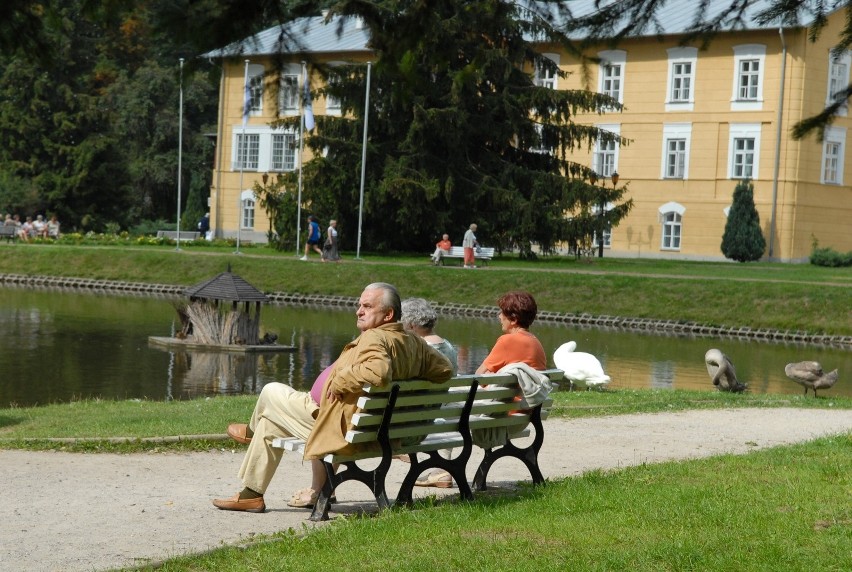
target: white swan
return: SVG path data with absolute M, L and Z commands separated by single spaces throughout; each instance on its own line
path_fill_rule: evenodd
M 602 386 L 610 382 L 611 378 L 605 374 L 599 360 L 592 354 L 581 352 L 575 352 L 576 346 L 575 341 L 569 341 L 558 348 L 553 355 L 554 363 L 558 369 L 563 370 L 565 378 L 577 386 L 590 388 Z

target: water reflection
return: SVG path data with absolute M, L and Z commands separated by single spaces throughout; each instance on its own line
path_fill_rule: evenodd
M 343 346 L 356 335 L 354 310 L 268 306 L 263 309 L 261 335 L 268 331 L 278 334 L 280 343 L 297 347 L 293 353 L 229 354 L 167 350 L 148 346 L 148 336 L 171 336 L 177 315 L 167 299 L 0 289 L 0 407 L 34 405 L 96 397 L 111 399 L 144 398 L 157 400 L 194 398 L 198 396 L 243 393 L 255 394 L 270 381 L 281 381 L 306 390 L 315 376 L 336 358 Z M 807 359 L 820 360 L 827 369 L 840 368 L 841 380 L 824 395 L 852 395 L 852 384 L 843 379 L 844 372 L 852 372 L 852 352 L 833 348 L 814 348 L 726 339 L 665 337 L 627 332 L 587 329 L 560 324 L 537 323 L 532 326 L 550 356 L 564 342 L 574 339 L 579 350 L 595 354 L 612 380 L 611 388 L 713 389 L 702 358 L 709 347 L 717 347 L 732 359 L 739 377 L 755 393 L 801 394 L 801 388 L 785 377 L 783 370 L 785 363 Z M 459 366 L 462 373 L 472 372 L 482 362 L 500 331 L 496 319 L 441 317 L 436 330 L 459 348 Z

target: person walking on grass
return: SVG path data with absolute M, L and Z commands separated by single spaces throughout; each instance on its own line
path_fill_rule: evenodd
M 314 215 L 310 215 L 308 218 L 307 240 L 305 245 L 304 254 L 299 260 L 305 261 L 308 260 L 308 255 L 310 248 L 322 256 L 322 250 L 318 247 L 321 237 L 321 233 L 319 223 Z

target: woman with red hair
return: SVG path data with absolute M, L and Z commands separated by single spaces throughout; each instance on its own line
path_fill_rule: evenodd
M 537 305 L 532 295 L 524 291 L 512 291 L 502 295 L 496 303 L 500 309 L 499 319 L 503 334 L 497 340 L 490 353 L 476 371 L 477 374 L 488 373 L 495 373 L 510 363 L 524 363 L 537 370 L 546 370 L 546 355 L 542 345 L 536 336 L 530 332 L 529 328 L 537 316 Z

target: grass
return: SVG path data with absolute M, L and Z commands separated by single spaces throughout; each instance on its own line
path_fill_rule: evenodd
M 360 262 L 347 257 L 345 263 L 332 265 L 300 262 L 290 253 L 281 253 L 265 248 L 244 249 L 240 255 L 225 247 L 184 248 L 178 252 L 172 247 L 98 247 L 18 244 L 5 249 L 0 257 L 0 273 L 58 276 L 183 285 L 188 286 L 205 280 L 231 266 L 234 272 L 264 291 L 357 297 L 365 284 L 380 280 L 398 285 L 404 297 L 417 296 L 439 303 L 460 303 L 491 307 L 502 292 L 520 288 L 533 292 L 542 311 L 670 320 L 715 326 L 800 331 L 813 334 L 852 335 L 852 307 L 849 303 L 852 269 L 769 263 L 735 264 L 604 258 L 590 263 L 561 257 L 532 262 L 506 257 L 495 260 L 487 269 L 474 271 L 431 267 L 426 256 L 363 256 Z
M 166 572 L 216 570 L 220 572 L 258 570 L 361 570 L 365 571 L 508 570 L 578 571 L 629 570 L 638 572 L 679 571 L 804 570 L 843 571 L 852 569 L 852 505 L 848 503 L 852 480 L 848 470 L 852 444 L 852 434 L 818 440 L 809 444 L 775 448 L 742 456 L 723 456 L 703 460 L 639 466 L 611 472 L 593 471 L 578 477 L 553 480 L 545 487 L 527 488 L 514 495 L 480 495 L 474 503 L 424 501 L 416 505 L 423 510 L 390 511 L 377 518 L 352 518 L 301 536 L 292 531 L 262 539 L 248 548 L 226 547 L 207 554 L 172 559 L 156 568 Z
M 228 423 L 247 419 L 256 401 L 256 396 L 237 396 L 201 398 L 193 400 L 160 402 L 143 400 L 112 401 L 106 400 L 89 400 L 35 407 L 0 409 L 0 447 L 35 450 L 52 449 L 79 452 L 109 452 L 130 453 L 160 450 L 206 450 L 220 445 L 206 436 L 224 436 L 223 429 Z M 747 394 L 678 390 L 650 390 L 584 391 L 554 393 L 553 417 L 578 418 L 637 413 L 651 413 L 701 409 L 756 407 L 768 408 L 783 407 L 852 409 L 852 398 L 842 397 L 807 398 L 803 396 Z M 164 437 L 182 437 L 179 441 L 163 440 Z

